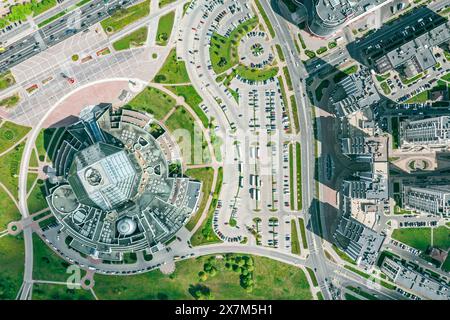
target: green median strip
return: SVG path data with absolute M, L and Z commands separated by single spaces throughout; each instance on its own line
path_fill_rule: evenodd
M 300 143 L 296 142 L 296 171 L 297 191 L 297 210 L 301 210 L 302 208 L 302 188 L 301 161 L 301 148 Z
M 301 218 L 297 219 L 299 220 L 300 229 L 302 240 L 302 244 L 304 249 L 307 249 L 308 247 L 306 237 L 306 231 L 304 223 L 304 220 Z
M 269 30 L 269 32 L 272 38 L 276 37 L 275 36 L 275 32 L 271 23 L 259 0 L 255 0 L 255 2 L 261 15 L 263 18 Z
M 289 169 L 290 189 L 290 208 L 291 210 L 295 210 L 295 205 L 294 200 L 295 202 L 294 193 L 294 173 L 293 154 L 293 145 L 291 144 L 289 144 Z
M 291 222 L 291 253 L 298 255 L 302 254 L 301 253 L 301 251 L 298 237 L 298 233 L 297 228 L 295 223 L 295 219 L 292 219 Z

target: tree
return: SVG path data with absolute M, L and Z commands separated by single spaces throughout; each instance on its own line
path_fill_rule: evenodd
M 206 281 L 208 277 L 208 275 L 203 271 L 201 271 L 198 273 L 199 279 L 200 277 L 200 281 Z

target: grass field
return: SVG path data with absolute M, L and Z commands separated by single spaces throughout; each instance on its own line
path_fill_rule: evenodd
M 95 285 L 94 290 L 100 299 L 166 299 L 170 300 L 177 299 L 193 299 L 189 289 L 200 284 L 210 289 L 213 299 L 239 300 L 248 299 L 296 299 L 311 300 L 312 296 L 305 275 L 301 269 L 277 261 L 262 257 L 253 256 L 254 264 L 253 276 L 254 282 L 253 291 L 249 293 L 241 287 L 238 273 L 225 269 L 225 261 L 221 259 L 215 259 L 211 263 L 217 270 L 216 276 L 209 276 L 207 280 L 199 282 L 198 272 L 202 271 L 208 257 L 203 257 L 177 262 L 175 272 L 171 275 L 164 275 L 158 270 L 140 275 L 123 277 L 95 275 Z
M 350 286 L 346 288 L 365 298 L 369 300 L 378 300 L 378 298 L 369 293 L 368 293 L 364 291 L 359 288 L 355 288 L 355 287 Z
M 329 87 L 330 83 L 331 82 L 327 79 L 323 81 L 322 81 L 316 89 L 315 91 L 315 95 L 318 102 L 319 101 L 322 99 L 323 95 L 323 90 L 324 90 Z
M 167 14 L 163 16 L 159 19 L 157 32 L 156 37 L 156 44 L 160 46 L 166 46 L 170 37 L 173 27 L 174 19 L 175 15 L 175 11 L 172 11 Z
M 161 8 L 167 5 L 176 1 L 177 0 L 159 0 L 159 7 Z
M 144 45 L 147 38 L 148 29 L 147 27 L 143 27 L 136 30 L 120 39 L 113 43 L 113 48 L 117 51 L 119 51 L 129 49 L 132 47 L 138 47 Z
M 153 81 L 157 83 L 172 84 L 185 83 L 189 83 L 190 81 L 185 65 L 185 62 L 177 59 L 176 50 L 172 49 L 167 58 L 164 64 L 155 77 Z
M 181 85 L 177 86 L 168 86 L 167 88 L 173 92 L 177 95 L 183 97 L 185 101 L 193 110 L 199 118 L 205 128 L 208 128 L 209 120 L 207 116 L 199 106 L 203 101 L 202 97 L 200 96 L 192 85 Z
M 121 9 L 117 11 L 111 16 L 100 22 L 102 26 L 106 33 L 112 34 L 117 32 L 121 30 L 128 25 L 150 14 L 150 0 L 145 1 L 127 8 Z
M 34 187 L 27 200 L 29 210 L 30 214 L 37 212 L 43 209 L 48 207 L 47 201 L 46 201 L 44 192 L 42 184 L 37 183 Z
M 301 148 L 300 143 L 297 142 L 295 145 L 296 149 L 296 162 L 295 160 L 296 168 L 296 175 L 297 195 L 297 210 L 301 210 L 302 208 L 302 176 L 301 169 L 302 171 L 301 164 Z
M 298 113 L 298 109 L 294 94 L 292 94 L 290 98 L 291 102 L 291 106 L 293 115 L 295 130 L 296 134 L 297 133 L 300 131 L 300 127 Z
M 382 87 L 383 92 L 385 95 L 389 95 L 391 92 L 391 90 L 389 86 L 386 82 L 382 82 L 381 84 L 380 82 L 381 89 Z
M 0 107 L 2 107 L 7 109 L 15 107 L 19 102 L 20 100 L 19 94 L 15 93 L 17 94 L 14 94 L 1 100 L 0 101 Z
M 400 145 L 399 130 L 399 120 L 397 117 L 393 117 L 392 119 L 391 117 L 391 132 L 393 140 L 392 142 L 393 144 L 393 149 L 397 149 Z
M 424 91 L 412 97 L 405 102 L 406 103 L 422 103 L 427 101 L 428 99 L 428 95 L 429 91 L 427 90 Z
M 125 105 L 125 107 L 130 109 L 143 111 L 153 115 L 158 120 L 162 119 L 171 109 L 175 107 L 176 101 L 166 94 L 158 89 L 151 87 L 147 87 L 141 92 L 132 100 Z
M 287 133 L 291 133 L 292 129 L 292 119 L 290 118 L 290 114 L 288 111 L 289 109 L 288 102 L 285 89 L 284 88 L 284 84 L 283 80 L 281 76 L 277 76 L 279 77 L 277 78 L 280 86 L 281 94 L 283 102 L 284 105 L 289 118 L 289 126 L 287 132 Z
M 264 81 L 275 77 L 278 73 L 279 68 L 277 67 L 267 67 L 263 69 L 256 69 L 245 66 L 241 64 L 239 64 L 236 68 L 236 73 L 241 77 L 248 80 L 253 81 Z
M 63 282 L 67 281 L 70 274 L 66 273 L 67 268 L 70 264 L 61 258 L 48 247 L 46 243 L 37 236 L 38 235 L 33 234 L 33 262 L 34 260 L 33 269 L 33 279 L 38 280 L 60 281 Z
M 20 235 L 17 237 L 7 236 L 0 238 L 0 300 L 13 300 L 15 299 L 23 281 L 24 257 L 24 250 L 23 239 Z
M 67 286 L 58 284 L 44 284 L 41 283 L 33 285 L 33 300 L 95 300 L 91 292 L 83 289 L 68 289 Z
M 13 76 L 10 71 L 8 71 L 1 74 L 0 75 L 0 90 L 3 90 L 15 84 L 15 80 Z
M 286 61 L 285 60 L 285 58 L 282 50 L 280 45 L 278 44 L 275 45 L 275 46 L 279 57 L 282 62 Z
M 181 151 L 185 164 L 196 164 L 209 163 L 211 159 L 207 145 L 207 143 L 202 131 L 188 111 L 181 106 L 177 108 L 165 122 L 166 125 L 177 141 Z
M 301 253 L 297 228 L 295 221 L 295 219 L 292 219 L 291 222 L 291 253 L 295 254 L 300 255 Z
M 238 55 L 237 48 L 242 37 L 248 32 L 254 29 L 258 22 L 258 17 L 254 17 L 249 19 L 238 26 L 232 31 L 228 37 L 225 37 L 215 32 L 212 36 L 209 50 L 212 68 L 216 74 L 219 74 L 238 64 L 239 59 Z
M 12 149 L 11 151 L 1 157 L 0 158 L 0 180 L 5 186 L 13 195 L 17 200 L 18 194 L 18 176 L 20 168 L 20 163 L 22 156 L 23 150 L 25 145 L 24 141 Z
M 7 194 L 4 190 L 4 189 L 0 187 L 0 208 L 1 206 L 0 215 L 0 231 L 6 230 L 8 223 L 22 219 L 19 211 L 12 200 Z
M 258 9 L 258 10 L 263 18 L 263 19 L 269 30 L 269 32 L 272 38 L 273 38 L 275 37 L 275 33 L 272 25 L 270 22 L 270 21 L 259 0 L 255 0 L 256 5 Z
M 218 173 L 217 182 L 213 194 L 213 198 L 210 206 L 208 210 L 208 215 L 196 232 L 192 236 L 190 241 L 193 246 L 197 246 L 205 244 L 217 243 L 222 242 L 215 233 L 212 228 L 213 213 L 217 206 L 217 202 L 220 194 L 223 180 L 223 169 L 224 168 L 220 167 Z
M 292 81 L 287 67 L 285 67 L 287 66 L 283 67 L 283 72 L 285 76 L 286 80 L 286 84 L 287 84 L 289 90 L 291 91 L 293 90 Z
M 304 220 L 302 218 L 298 218 L 299 221 L 300 231 L 302 239 L 302 245 L 304 249 L 306 249 L 308 248 L 306 236 L 306 231 L 304 223 Z
M 0 128 L 0 153 L 2 153 L 22 139 L 30 130 L 30 127 L 21 126 L 6 120 Z
M 345 261 L 351 264 L 356 265 L 356 261 L 350 258 L 346 253 L 341 250 L 335 245 L 333 243 L 333 249 L 340 258 Z
M 394 230 L 391 237 L 405 244 L 415 248 L 422 251 L 425 251 L 431 243 L 431 228 L 407 228 L 409 229 L 403 228 L 405 229 L 398 229 Z
M 318 285 L 318 282 L 314 272 L 311 268 L 307 267 L 306 268 L 306 269 L 310 276 L 312 282 L 315 287 L 319 286 Z
M 290 184 L 289 182 L 290 188 L 290 206 L 291 210 L 295 210 L 295 206 L 294 187 L 294 174 L 293 149 L 293 145 L 291 144 L 289 144 L 289 176 Z
M 188 177 L 202 182 L 202 197 L 199 203 L 198 209 L 185 226 L 191 232 L 199 220 L 206 206 L 207 201 L 212 188 L 213 176 L 214 172 L 212 168 L 208 167 L 209 168 L 200 168 L 188 169 L 185 173 Z

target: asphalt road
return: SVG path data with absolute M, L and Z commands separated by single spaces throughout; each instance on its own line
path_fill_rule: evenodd
M 120 8 L 134 4 L 138 0 L 111 0 L 106 3 L 102 0 L 94 0 L 85 5 L 70 12 L 58 19 L 44 26 L 38 30 L 8 46 L 4 52 L 0 53 L 0 72 L 4 72 L 16 65 L 47 49 L 47 48 L 55 45 L 65 40 L 75 34 L 83 31 L 98 22 L 108 17 Z M 120 1 L 124 4 L 119 5 Z

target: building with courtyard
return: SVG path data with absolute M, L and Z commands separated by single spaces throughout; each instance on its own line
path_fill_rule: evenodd
M 144 250 L 148 253 L 153 253 L 163 248 L 163 244 L 172 239 L 196 209 L 202 184 L 182 175 L 181 160 L 178 156 L 177 147 L 167 132 L 154 137 L 150 126 L 154 121 L 150 116 L 133 110 L 115 109 L 108 103 L 85 108 L 81 113 L 79 121 L 65 128 L 60 138 L 49 179 L 50 186 L 47 201 L 51 210 L 57 221 L 54 226 L 65 239 L 65 244 L 85 256 L 110 261 L 122 261 L 124 253 L 136 252 Z

